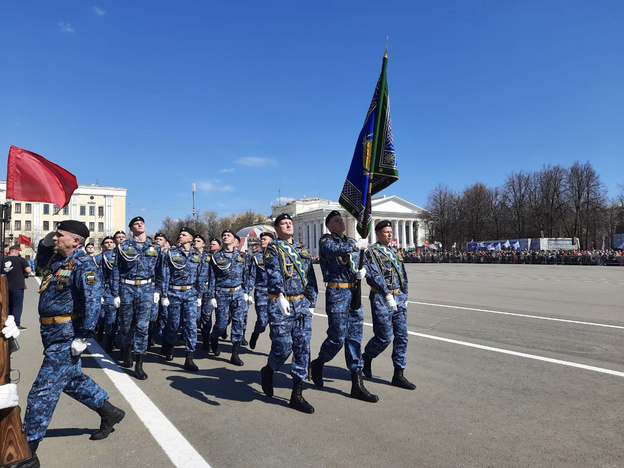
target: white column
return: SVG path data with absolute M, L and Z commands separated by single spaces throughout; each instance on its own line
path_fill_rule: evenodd
M 414 240 L 414 222 L 415 221 L 411 220 L 409 222 L 409 247 L 411 247 L 411 248 L 415 247 Z
M 399 225 L 398 220 L 393 220 L 391 221 L 392 223 L 393 237 L 398 240 L 399 236 Z M 397 244 L 398 246 L 398 241 Z
M 106 195 L 105 198 L 104 222 L 105 231 L 105 235 L 109 236 L 113 234 L 113 227 L 112 223 L 113 217 L 113 197 L 109 195 Z
M 318 255 L 318 250 L 319 240 L 320 236 L 319 233 L 321 229 L 318 221 L 317 220 L 314 224 L 314 248 L 312 249 L 313 255 Z

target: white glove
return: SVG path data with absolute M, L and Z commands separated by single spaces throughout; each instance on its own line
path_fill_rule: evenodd
M 393 295 L 392 294 L 389 294 L 385 297 L 387 305 L 392 311 L 397 311 L 398 307 Z
M 102 297 L 100 302 L 102 303 L 100 304 L 104 304 L 105 302 L 104 298 Z
M 77 356 L 81 354 L 87 347 L 87 339 L 85 338 L 76 338 L 72 341 L 71 348 L 71 353 L 73 356 Z
M 2 409 L 14 407 L 18 405 L 19 401 L 16 384 L 11 383 L 3 385 L 0 385 L 0 410 Z
M 252 305 L 254 302 L 253 297 L 250 295 L 246 293 L 244 293 L 244 298 L 245 302 L 249 305 Z
M 9 260 L 4 263 L 4 271 L 8 273 L 9 272 L 13 269 L 13 266 L 11 261 Z
M 288 301 L 285 297 L 279 295 L 278 300 L 278 305 L 283 316 L 289 316 L 290 314 L 290 305 Z
M 13 315 L 9 315 L 2 330 L 2 333 L 6 339 L 16 338 L 20 335 L 20 331 L 15 323 L 14 317 Z
M 118 296 L 114 298 L 113 301 L 115 308 L 119 308 L 121 303 L 120 298 L 119 296 Z
M 154 292 L 153 303 L 157 305 L 160 299 L 160 293 L 156 292 Z
M 366 250 L 369 246 L 368 240 L 363 238 L 359 239 L 356 242 L 357 245 L 360 250 Z
M 365 279 L 367 271 L 365 267 L 363 267 L 363 268 L 357 271 L 356 274 L 356 278 L 359 280 Z
M 44 238 L 42 242 L 43 245 L 47 247 L 50 247 L 54 245 L 54 241 L 53 238 L 55 234 L 55 232 L 49 232 Z
M 211 300 L 210 298 L 210 304 L 214 310 L 215 309 L 217 308 L 217 302 L 216 298 L 212 298 Z
M 202 298 L 198 298 L 197 301 L 197 305 L 199 309 L 202 305 Z
M 314 308 L 309 308 L 309 311 L 311 315 L 314 315 Z
M 168 297 L 162 297 L 160 300 L 162 306 L 164 307 L 168 307 L 170 305 L 170 301 L 169 301 Z

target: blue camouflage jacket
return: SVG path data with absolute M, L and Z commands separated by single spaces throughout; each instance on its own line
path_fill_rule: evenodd
M 116 260 L 113 272 L 112 289 L 113 296 L 119 296 L 119 285 L 121 279 L 146 279 L 151 278 L 155 283 L 157 292 L 162 293 L 163 280 L 162 275 L 162 266 L 161 249 L 160 245 L 154 242 L 148 237 L 141 247 L 133 238 L 128 239 L 116 247 Z
M 215 295 L 216 288 L 234 288 L 241 285 L 244 293 L 249 293 L 249 289 L 247 283 L 247 263 L 244 255 L 239 250 L 235 249 L 230 253 L 220 250 L 213 254 L 210 264 L 210 272 L 208 297 L 212 299 Z
M 203 255 L 193 248 L 186 252 L 182 247 L 173 247 L 163 255 L 163 297 L 166 297 L 170 291 L 170 286 L 180 286 L 193 285 L 198 295 L 202 295 L 205 289 L 204 283 L 207 277 Z
M 286 296 L 296 296 L 304 293 L 310 302 L 310 307 L 315 307 L 318 291 L 317 283 L 312 261 L 312 258 L 305 248 L 303 244 L 295 241 L 289 245 L 296 253 L 298 258 L 293 258 L 284 248 L 280 246 L 279 239 L 270 243 L 265 250 L 264 254 L 267 274 L 267 285 L 269 294 L 277 296 L 282 293 Z
M 400 255 L 395 247 L 386 247 L 376 242 L 368 248 L 365 255 L 365 266 L 367 270 L 366 280 L 369 285 L 384 295 L 390 294 L 390 291 L 399 289 L 407 295 L 408 289 L 408 280 L 403 261 Z
M 322 236 L 319 241 L 320 265 L 324 282 L 352 283 L 356 280 L 355 273 L 357 270 L 359 259 L 359 250 L 357 245 L 355 239 L 346 236 L 342 237 L 336 234 L 329 233 Z

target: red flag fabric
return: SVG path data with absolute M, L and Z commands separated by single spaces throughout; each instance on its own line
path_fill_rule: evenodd
M 68 171 L 37 154 L 11 145 L 9 152 L 7 174 L 7 199 L 26 201 L 49 202 L 56 204 L 61 208 L 69 204 L 72 194 L 78 186 L 76 177 Z
M 32 245 L 31 243 L 31 239 L 28 237 L 21 234 L 19 234 L 18 242 L 20 245 L 22 244 L 30 246 Z

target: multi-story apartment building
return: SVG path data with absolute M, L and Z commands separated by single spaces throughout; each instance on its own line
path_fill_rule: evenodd
M 108 187 L 94 185 L 88 186 L 80 186 L 76 189 L 71 198 L 69 205 L 59 210 L 58 206 L 50 203 L 34 202 L 11 200 L 11 221 L 6 227 L 4 244 L 16 243 L 20 234 L 31 239 L 32 247 L 36 248 L 40 239 L 52 230 L 56 229 L 57 224 L 62 220 L 73 219 L 84 222 L 91 232 L 88 242 L 94 242 L 97 248 L 103 238 L 119 230 L 125 231 L 126 223 L 126 188 Z M 0 203 L 6 203 L 6 181 L 0 181 Z M 26 258 L 30 258 L 33 254 L 32 248 L 22 245 L 22 255 Z

